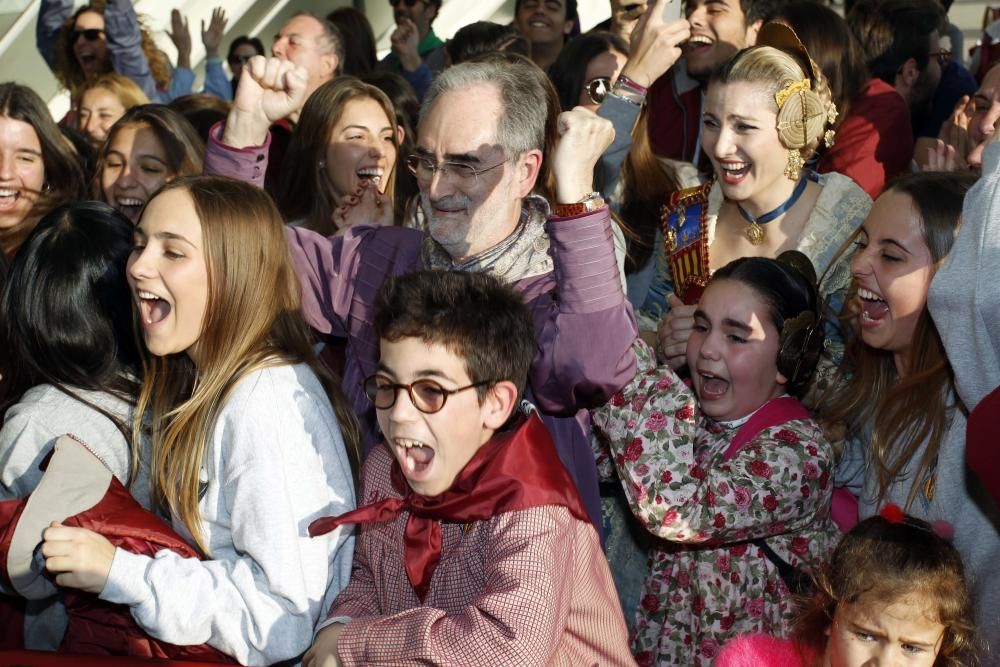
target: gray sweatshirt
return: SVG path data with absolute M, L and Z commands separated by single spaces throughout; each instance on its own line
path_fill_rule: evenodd
M 38 464 L 52 451 L 56 438 L 70 433 L 84 442 L 124 485 L 129 486 L 130 447 L 121 432 L 109 418 L 85 403 L 50 385 L 39 385 L 28 390 L 17 404 L 7 411 L 0 433 L 0 500 L 26 497 L 34 490 L 43 474 Z M 55 650 L 61 641 L 66 627 L 65 611 L 59 598 L 54 597 L 47 600 L 29 600 L 25 623 L 25 640 L 27 648 L 39 650 Z M 80 398 L 103 409 L 123 422 L 127 427 L 131 425 L 132 410 L 129 404 L 109 394 L 73 389 Z M 141 466 L 131 491 L 143 507 L 149 508 L 148 470 Z
M 307 534 L 308 525 L 316 518 L 345 512 L 355 508 L 355 491 L 346 452 L 336 417 L 317 377 L 305 365 L 285 365 L 253 372 L 236 387 L 219 414 L 201 472 L 205 490 L 199 504 L 202 534 L 210 552 L 210 560 L 185 559 L 163 550 L 153 558 L 117 550 L 101 599 L 130 606 L 135 621 L 153 637 L 179 645 L 206 643 L 237 659 L 241 664 L 264 665 L 300 657 L 310 645 L 316 626 L 350 576 L 354 540 L 349 527 L 312 540 Z M 172 527 L 190 541 L 190 535 L 181 521 L 175 517 Z
M 983 398 L 1000 384 L 1000 143 L 994 141 L 984 149 L 982 176 L 966 196 L 963 208 L 963 224 L 950 254 L 932 281 L 928 302 L 933 319 L 942 338 L 955 376 L 956 391 L 966 411 L 972 411 Z M 965 418 L 960 414 L 948 434 L 948 445 L 959 451 L 952 472 L 956 485 L 967 485 L 968 494 L 958 494 L 961 500 L 951 511 L 956 517 L 956 545 L 961 552 L 973 581 L 978 624 L 993 651 L 983 664 L 1000 665 L 1000 512 L 964 465 Z

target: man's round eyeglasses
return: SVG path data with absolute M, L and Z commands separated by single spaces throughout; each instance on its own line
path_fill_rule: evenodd
M 392 408 L 396 401 L 399 390 L 406 390 L 413 405 L 420 411 L 426 414 L 432 414 L 440 411 L 444 406 L 449 396 L 474 388 L 496 383 L 492 380 L 482 381 L 454 389 L 447 389 L 434 380 L 422 379 L 410 384 L 393 383 L 387 377 L 378 374 L 368 377 L 363 384 L 364 393 L 376 408 L 382 410 Z
M 507 160 L 502 161 L 494 165 L 478 169 L 467 163 L 448 161 L 436 164 L 430 159 L 424 156 L 413 154 L 407 157 L 406 162 L 408 168 L 416 177 L 420 181 L 428 182 L 433 179 L 434 173 L 438 172 L 444 178 L 454 185 L 472 185 L 476 183 L 479 175 L 492 170 L 504 164 Z

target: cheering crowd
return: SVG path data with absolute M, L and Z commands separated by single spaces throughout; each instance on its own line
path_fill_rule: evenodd
M 195 93 L 189 20 L 175 9 L 169 32 L 177 60 L 159 51 L 130 0 L 41 0 L 36 45 L 72 102 L 62 120 L 23 82 L 0 84 L 0 664 L 73 664 L 87 656 L 125 656 L 129 662 L 343 665 L 578 665 L 828 667 L 1000 665 L 1000 466 L 992 451 L 1000 430 L 1000 69 L 988 39 L 967 54 L 941 0 L 853 0 L 840 12 L 817 0 L 610 0 L 611 20 L 582 34 L 575 0 L 516 0 L 513 24 L 470 23 L 445 42 L 432 29 L 442 0 L 393 0 L 392 53 L 379 61 L 371 24 L 353 7 L 290 17 L 267 50 L 258 36 L 230 36 L 223 7 L 202 24 L 204 91 Z

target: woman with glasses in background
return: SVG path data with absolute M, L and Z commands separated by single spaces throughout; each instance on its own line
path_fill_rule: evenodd
M 549 70 L 549 76 L 558 92 L 562 109 L 567 111 L 579 105 L 596 112 L 617 79 L 628 58 L 629 46 L 622 38 L 609 32 L 598 31 L 581 35 L 572 39 L 566 44 Z
M 84 85 L 102 74 L 116 72 L 132 79 L 149 99 L 155 101 L 163 100 L 171 78 L 171 68 L 166 56 L 159 50 L 148 31 L 141 25 L 130 0 L 109 0 L 105 3 L 85 5 L 73 13 L 73 0 L 42 0 L 36 31 L 36 44 L 38 50 L 62 86 L 68 90 L 75 110 Z
M 230 43 L 228 52 L 227 59 L 232 75 L 231 83 L 232 87 L 232 94 L 235 95 L 236 90 L 243 68 L 249 60 L 251 58 L 256 55 L 267 55 L 262 42 L 257 38 L 243 35 L 236 38 Z

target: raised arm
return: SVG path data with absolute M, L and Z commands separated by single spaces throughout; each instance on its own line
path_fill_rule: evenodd
M 620 73 L 621 77 L 598 110 L 598 115 L 611 121 L 615 130 L 615 139 L 602 156 L 598 165 L 597 180 L 602 193 L 606 199 L 615 191 L 620 175 L 620 170 L 632 145 L 632 131 L 645 100 L 645 91 L 677 61 L 682 53 L 679 45 L 690 37 L 690 24 L 684 19 L 668 22 L 663 21 L 663 8 L 669 0 L 656 0 L 641 16 L 631 32 L 629 58 Z M 626 84 L 626 79 L 644 89 L 640 91 Z M 621 12 L 620 6 L 612 11 Z M 617 207 L 621 202 L 612 202 Z
M 38 19 L 36 26 L 36 47 L 50 69 L 55 73 L 56 65 L 56 52 L 58 36 L 62 26 L 73 13 L 73 0 L 41 0 Z
M 166 94 L 158 90 L 146 55 L 142 47 L 142 35 L 139 22 L 131 0 L 108 0 L 104 9 L 105 32 L 113 70 L 132 79 L 143 91 L 150 100 L 163 103 L 167 101 Z
M 529 374 L 535 399 L 544 411 L 557 414 L 568 413 L 601 405 L 634 375 L 634 356 L 631 347 L 636 335 L 635 322 L 623 292 L 615 254 L 609 214 L 606 207 L 592 213 L 566 218 L 549 218 L 548 227 L 557 289 L 551 298 L 539 299 L 533 304 L 539 349 Z M 561 136 L 553 163 L 558 201 L 562 203 L 578 202 L 592 191 L 595 163 L 614 137 L 610 122 L 580 108 L 560 114 L 559 125 Z

